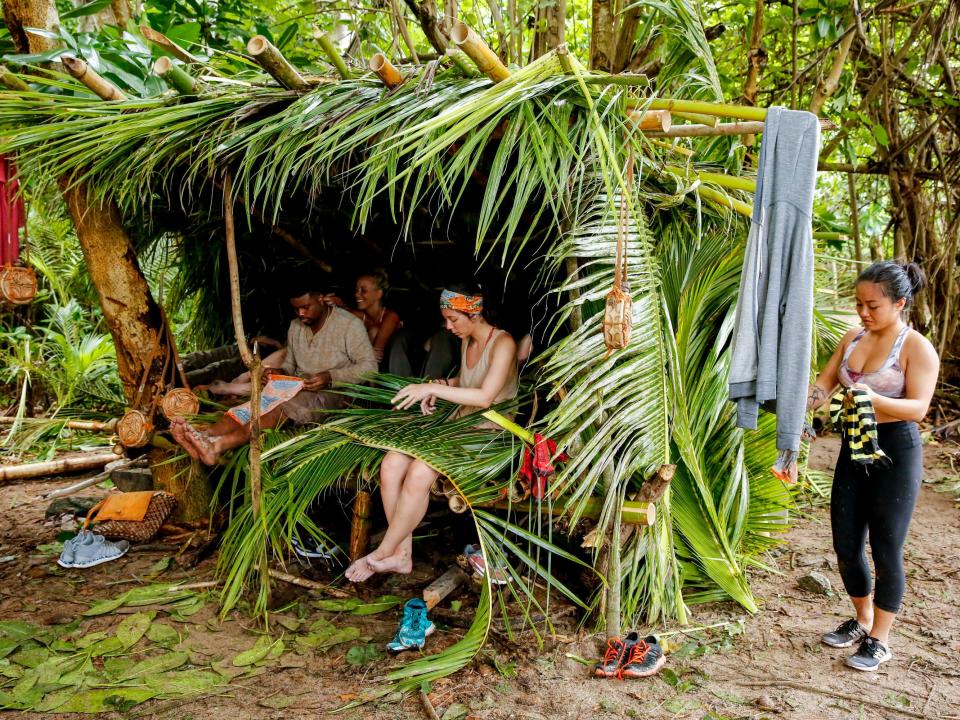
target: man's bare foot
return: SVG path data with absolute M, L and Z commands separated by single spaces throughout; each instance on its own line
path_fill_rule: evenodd
M 218 455 L 213 443 L 205 434 L 186 423 L 185 428 L 185 436 L 188 442 L 192 444 L 198 453 L 198 458 L 205 464 L 209 466 L 215 465 L 217 461 Z
M 196 459 L 200 459 L 199 451 L 188 437 L 186 430 L 187 424 L 183 419 L 178 417 L 173 419 L 170 424 L 170 432 L 175 441 L 186 451 L 191 458 Z
M 394 555 L 380 559 L 376 559 L 371 555 L 367 557 L 367 563 L 374 571 L 379 573 L 388 572 L 403 574 L 409 574 L 412 570 L 412 556 L 402 550 L 398 550 Z
M 370 566 L 368 561 L 369 555 L 361 558 L 353 562 L 346 570 L 345 575 L 350 582 L 362 582 L 366 580 L 374 574 L 374 570 Z

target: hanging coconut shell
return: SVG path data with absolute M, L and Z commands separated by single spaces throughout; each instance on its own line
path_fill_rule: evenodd
M 37 281 L 33 268 L 18 266 L 7 266 L 0 269 L 0 295 L 5 301 L 14 305 L 22 305 L 31 302 L 37 293 Z
M 117 424 L 117 431 L 121 444 L 127 448 L 142 447 L 148 443 L 154 430 L 153 424 L 148 416 L 140 410 L 133 409 L 127 411 Z
M 177 417 L 181 417 L 198 414 L 199 408 L 199 400 L 191 391 L 184 388 L 175 388 L 164 395 L 159 404 L 161 412 L 168 420 L 172 420 Z
M 610 351 L 624 348 L 629 344 L 632 326 L 632 299 L 629 293 L 620 286 L 616 286 L 607 294 L 603 322 L 603 332 L 604 342 Z

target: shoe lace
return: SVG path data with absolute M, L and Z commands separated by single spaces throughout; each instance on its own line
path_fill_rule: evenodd
M 863 643 L 861 651 L 864 652 L 874 658 L 879 658 L 883 656 L 884 650 L 880 643 L 868 638 Z
M 860 629 L 860 623 L 855 619 L 851 619 L 841 624 L 837 629 L 836 633 L 847 634 L 854 633 Z
M 608 639 L 607 648 L 604 657 L 604 665 L 608 665 L 616 661 L 619 657 L 623 648 L 623 643 L 618 639 Z
M 644 640 L 639 640 L 637 644 L 631 647 L 626 661 L 622 664 L 618 670 L 618 678 L 623 679 L 623 670 L 627 665 L 636 664 L 642 664 L 646 657 L 650 649 L 650 645 Z

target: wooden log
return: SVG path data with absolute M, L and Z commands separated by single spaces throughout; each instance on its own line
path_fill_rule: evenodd
M 202 61 L 197 58 L 171 40 L 161 33 L 147 26 L 141 25 L 139 29 L 144 38 L 153 43 L 161 47 L 183 63 L 190 64 L 196 64 Z
M 355 595 L 337 588 L 292 575 L 282 571 L 271 568 L 266 571 L 270 577 L 311 590 L 315 590 L 335 598 L 350 598 L 355 597 Z
M 268 39 L 261 35 L 257 35 L 250 39 L 247 45 L 247 51 L 257 63 L 276 80 L 281 86 L 291 90 L 304 91 L 310 88 L 308 83 L 294 67 Z
M 9 89 L 18 92 L 27 92 L 31 90 L 28 84 L 17 75 L 4 66 L 0 65 L 0 83 Z
M 101 76 L 84 61 L 80 59 L 68 56 L 62 56 L 61 62 L 70 75 L 82 83 L 103 100 L 112 101 L 124 100 L 128 97 L 115 85 Z
M 364 490 L 358 490 L 353 502 L 353 512 L 349 548 L 349 556 L 351 561 L 355 561 L 364 555 L 369 547 L 370 537 L 370 521 L 371 493 Z
M 117 417 L 105 422 L 101 421 L 93 421 L 73 420 L 65 421 L 63 426 L 69 429 L 81 430 L 93 432 L 104 432 L 111 433 L 115 431 L 118 421 Z M 0 425 L 12 425 L 16 423 L 17 418 L 12 416 L 0 416 Z M 56 419 L 47 420 L 43 419 L 38 422 L 45 422 L 56 423 Z M 24 424 L 30 424 L 33 420 L 29 418 L 24 420 Z
M 637 109 L 628 110 L 628 117 L 640 131 L 655 130 L 665 132 L 670 130 L 672 123 L 672 116 L 670 111 L 666 110 L 653 110 L 645 111 Z
M 320 46 L 331 63 L 335 67 L 342 79 L 349 79 L 350 75 L 349 71 L 342 57 L 335 47 L 327 34 L 322 34 L 318 39 Z
M 437 605 L 463 583 L 467 581 L 467 576 L 458 566 L 452 566 L 445 573 L 435 580 L 423 590 L 423 599 L 429 610 Z
M 161 57 L 154 64 L 154 72 L 181 95 L 192 95 L 196 94 L 197 86 L 196 80 L 180 67 L 175 65 L 168 57 Z
M 75 472 L 97 468 L 118 459 L 118 455 L 111 451 L 107 451 L 43 462 L 0 466 L 0 481 L 20 480 Z
M 451 38 L 457 47 L 465 52 L 481 72 L 490 78 L 492 82 L 497 83 L 510 77 L 510 72 L 499 58 L 473 30 L 464 23 L 458 21 L 454 26 L 451 34 Z
M 403 82 L 403 78 L 399 71 L 389 61 L 383 53 L 375 53 L 371 58 L 369 62 L 369 66 L 372 71 L 377 74 L 383 83 L 390 89 L 397 87 Z

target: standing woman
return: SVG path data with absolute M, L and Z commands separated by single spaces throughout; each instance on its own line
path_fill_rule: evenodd
M 875 409 L 879 449 L 889 458 L 890 465 L 855 463 L 848 445 L 844 441 L 836 466 L 831 499 L 831 526 L 839 573 L 857 615 L 821 638 L 830 647 L 844 648 L 859 643 L 859 649 L 845 661 L 850 668 L 872 672 L 891 658 L 888 635 L 904 594 L 903 546 L 922 480 L 922 449 L 917 423 L 925 416 L 933 395 L 939 371 L 939 357 L 929 340 L 907 326 L 902 316 L 926 281 L 917 264 L 900 265 L 894 262 L 876 262 L 861 273 L 856 284 L 856 309 L 864 328 L 848 331 L 812 387 L 807 409 L 819 407 L 840 386 L 866 391 Z M 871 599 L 871 578 L 864 547 L 868 535 L 876 572 L 876 586 Z
M 506 332 L 491 325 L 484 313 L 484 296 L 477 287 L 455 286 L 441 292 L 440 305 L 446 329 L 461 339 L 461 365 L 458 377 L 404 386 L 392 400 L 398 409 L 406 409 L 419 402 L 425 414 L 433 414 L 437 398 L 461 405 L 457 417 L 481 411 L 495 404 L 516 397 L 518 386 L 515 340 Z M 391 450 L 383 459 L 380 471 L 380 488 L 388 529 L 379 547 L 368 555 L 355 561 L 346 571 L 346 577 L 353 582 L 362 582 L 377 572 L 409 573 L 412 568 L 412 533 L 425 515 L 429 501 L 429 490 L 438 476 L 438 472 L 424 462 L 402 453 Z

